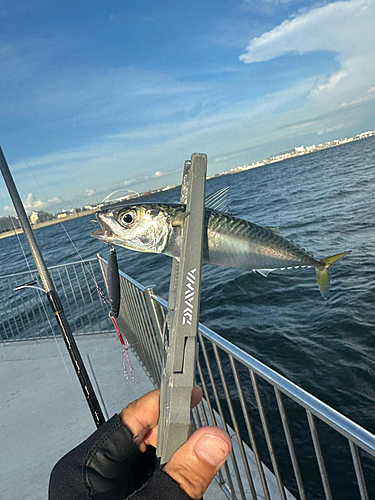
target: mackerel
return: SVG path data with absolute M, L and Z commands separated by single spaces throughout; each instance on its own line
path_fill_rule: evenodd
M 236 267 L 255 271 L 265 276 L 277 269 L 289 269 L 302 267 L 315 268 L 320 292 L 325 299 L 328 295 L 329 283 L 329 267 L 350 252 L 344 252 L 319 260 L 315 259 L 311 254 L 281 235 L 276 228 L 264 227 L 221 211 L 205 208 L 205 216 L 203 250 L 203 262 L 219 266 Z M 97 212 L 96 216 L 101 228 L 90 235 L 107 243 L 142 252 L 164 254 L 179 259 L 182 237 L 184 220 L 187 215 L 185 205 L 173 204 L 146 203 L 118 206 Z

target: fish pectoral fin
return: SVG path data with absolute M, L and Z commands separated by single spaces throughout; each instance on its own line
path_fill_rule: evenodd
M 188 214 L 185 212 L 179 212 L 174 218 L 172 222 L 172 227 L 179 227 L 183 228 L 185 218 L 186 218 Z
M 255 269 L 254 271 L 260 274 L 265 277 L 267 277 L 270 272 L 275 271 L 275 269 Z

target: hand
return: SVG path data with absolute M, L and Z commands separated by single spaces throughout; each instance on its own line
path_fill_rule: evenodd
M 220 428 L 209 426 L 199 429 L 191 435 L 187 442 L 179 448 L 162 470 L 172 477 L 189 496 L 194 499 L 200 499 L 218 471 L 224 463 L 231 450 L 231 444 L 229 436 Z M 123 423 L 130 429 L 139 448 L 143 453 L 148 445 L 156 447 L 158 426 L 160 390 L 156 389 L 129 404 L 120 414 Z M 196 406 L 202 398 L 202 390 L 197 386 L 192 390 L 191 403 L 192 407 Z

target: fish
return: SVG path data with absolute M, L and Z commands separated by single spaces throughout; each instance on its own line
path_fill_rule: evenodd
M 209 201 L 218 198 L 215 192 L 206 202 L 204 219 L 203 262 L 219 266 L 234 267 L 257 272 L 264 276 L 277 269 L 315 268 L 319 290 L 323 298 L 327 298 L 329 289 L 329 270 L 332 265 L 351 252 L 347 251 L 318 260 L 311 254 L 290 240 L 283 237 L 277 228 L 262 226 L 232 215 L 228 210 L 222 200 L 213 208 L 209 208 Z M 184 220 L 188 216 L 185 204 L 135 203 L 133 204 L 116 206 L 96 212 L 96 218 L 101 228 L 89 235 L 112 245 L 117 245 L 134 251 L 161 254 L 179 259 L 182 241 Z

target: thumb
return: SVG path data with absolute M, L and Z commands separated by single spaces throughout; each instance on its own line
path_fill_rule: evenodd
M 199 429 L 192 434 L 186 443 L 179 448 L 165 466 L 163 471 L 170 475 L 189 496 L 193 499 L 201 499 L 212 480 L 227 458 L 231 450 L 231 442 L 228 434 L 218 427 L 207 426 Z

